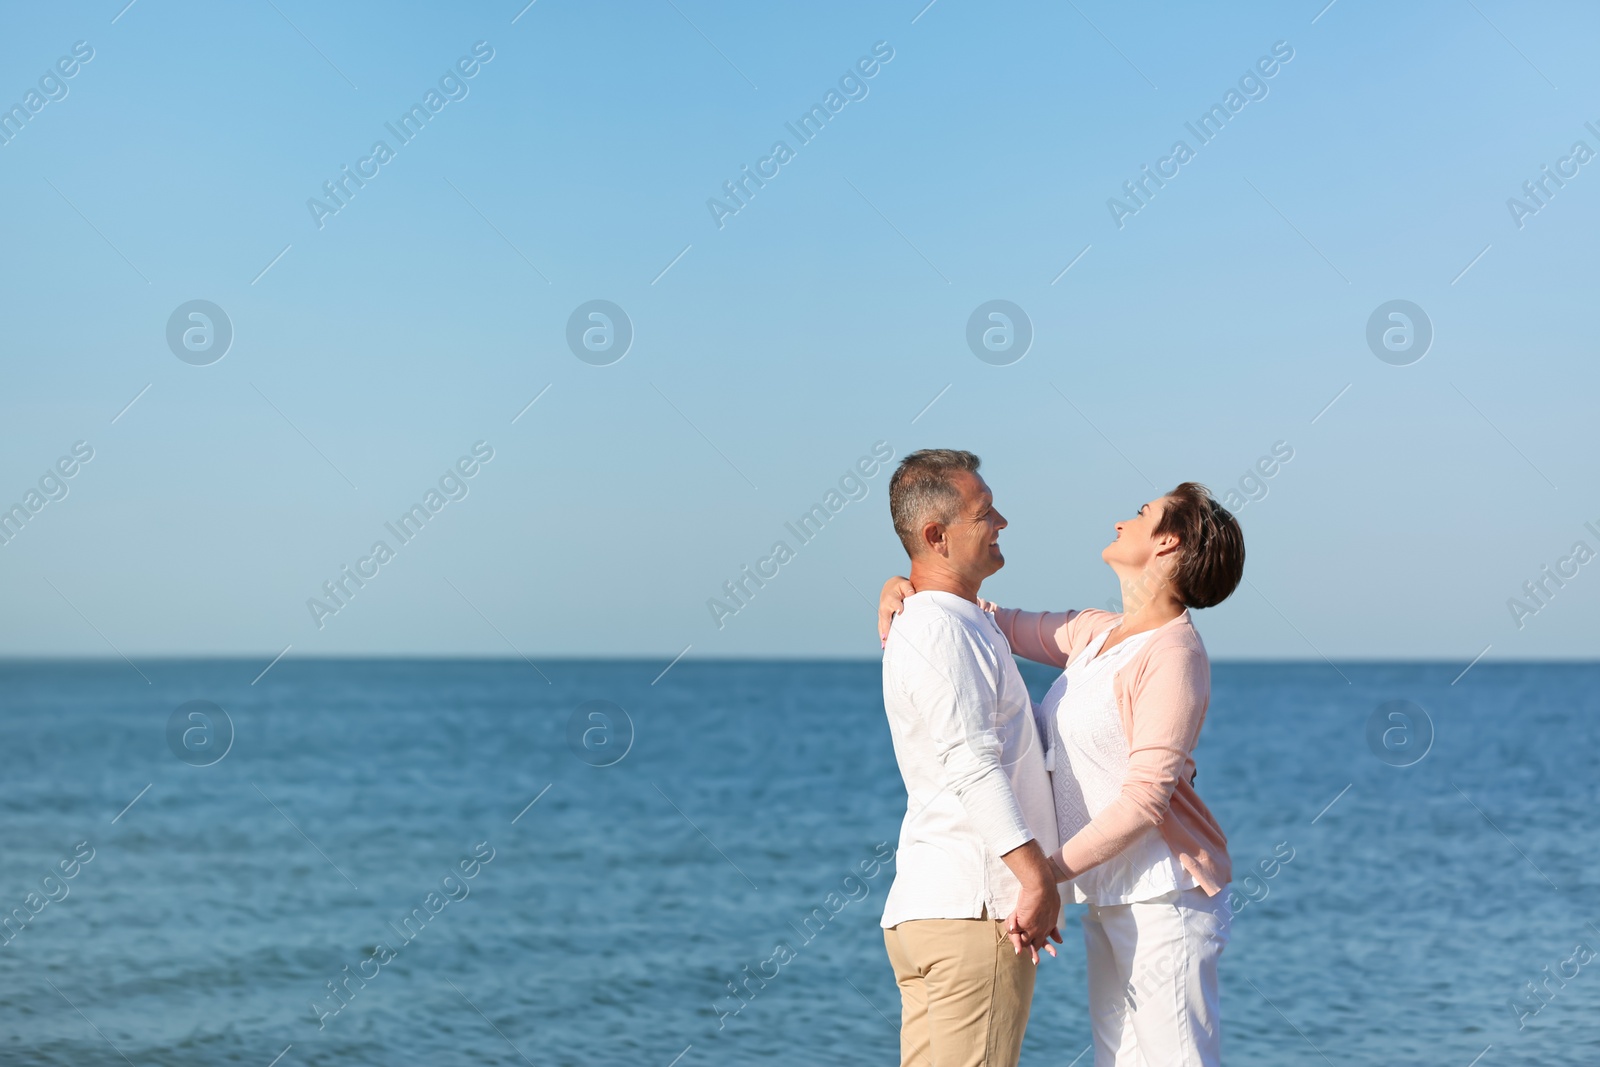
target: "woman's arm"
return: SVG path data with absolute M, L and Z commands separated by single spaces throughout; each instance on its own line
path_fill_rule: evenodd
M 1081 612 L 1030 612 L 1001 608 L 989 601 L 980 599 L 978 603 L 985 610 L 993 614 L 1000 629 L 1015 653 L 1027 659 L 1061 668 L 1065 668 L 1070 652 L 1068 626 Z M 895 576 L 887 580 L 881 591 L 878 614 L 878 626 L 881 644 L 885 642 L 894 617 L 902 610 L 905 598 L 917 592 L 907 577 Z
M 1070 657 L 1069 624 L 1081 613 L 1076 610 L 1061 612 L 1025 612 L 1018 609 L 1009 609 L 983 602 L 986 610 L 991 610 L 998 626 L 1014 653 L 1026 659 L 1064 669 Z
M 1119 797 L 1062 846 L 1056 857 L 1068 877 L 1074 877 L 1120 854 L 1144 831 L 1165 821 L 1174 791 L 1189 762 L 1206 711 L 1209 689 L 1209 669 L 1202 651 L 1177 647 L 1152 660 L 1132 700 L 1132 733 L 1127 774 Z

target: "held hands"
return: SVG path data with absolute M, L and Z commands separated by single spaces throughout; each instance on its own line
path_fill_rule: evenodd
M 1038 948 L 1041 944 L 1029 941 L 1024 934 L 1025 924 L 1021 919 L 1023 908 L 1023 900 L 1019 898 L 1018 912 L 1007 920 L 1006 928 L 1015 950 L 1019 955 L 1025 945 L 1029 948 L 1035 966 L 1039 961 Z M 1057 883 L 1069 881 L 1073 875 L 1061 864 L 1059 854 L 1053 853 L 1048 856 L 1049 867 Z M 1064 942 L 1058 927 L 1052 926 L 1047 935 L 1058 944 Z M 1041 945 L 1053 958 L 1057 955 L 1053 946 L 1044 940 Z M 1056 907 L 1059 915 L 1059 895 Z
M 1039 961 L 1039 949 L 1042 948 L 1052 956 L 1056 956 L 1055 948 L 1048 942 L 1053 938 L 1056 943 L 1062 943 L 1062 937 L 1056 924 L 1060 911 L 1061 903 L 1058 889 L 1053 881 L 1024 882 L 1019 896 L 1016 911 L 1006 922 L 1006 929 L 1017 954 L 1027 949 L 1035 966 Z
M 1052 938 L 1059 944 L 1062 939 L 1056 924 L 1060 913 L 1061 901 L 1052 866 L 1036 841 L 1029 842 L 1001 857 L 1017 877 L 1021 885 L 1015 913 L 1006 921 L 1006 930 L 1018 955 L 1026 946 L 1034 963 L 1038 963 L 1038 950 L 1042 948 L 1054 957 L 1055 951 L 1049 942 Z
M 1025 940 L 1023 935 L 1017 927 L 1017 916 L 1013 915 L 1007 922 L 1006 926 L 1008 935 L 1014 946 L 1015 953 L 1020 954 L 1025 944 L 1030 952 L 1032 962 L 1036 967 L 1039 962 L 1039 955 L 1037 947 Z M 1063 943 L 1063 939 L 1058 928 L 1053 926 L 1048 933 L 1048 937 L 1052 939 L 1058 944 Z M 1054 947 L 1046 940 L 1042 947 L 1053 957 L 1058 957 Z

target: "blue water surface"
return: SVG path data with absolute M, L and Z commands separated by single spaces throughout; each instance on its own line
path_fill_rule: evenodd
M 0 1063 L 90 1065 L 337 1064 L 895 1064 L 899 1002 L 877 927 L 903 804 L 873 662 L 677 662 L 605 661 L 283 661 L 253 685 L 259 662 L 79 663 L 1 665 L 0 909 L 13 917 L 0 956 Z M 1457 681 L 1459 664 L 1217 664 L 1197 786 L 1228 832 L 1242 904 L 1222 966 L 1225 1059 L 1231 1064 L 1590 1064 L 1600 1062 L 1600 957 L 1571 971 L 1578 945 L 1600 950 L 1596 812 L 1600 665 L 1477 665 Z M 1070 907 L 1065 951 L 1042 967 L 1022 1062 L 1067 1065 L 1089 1044 L 1077 908 Z M 231 750 L 210 767 L 181 762 L 166 738 L 173 709 L 195 699 L 223 707 L 235 728 Z M 1369 718 L 1393 700 L 1415 705 L 1398 733 L 1369 735 Z M 1052 674 L 1025 669 L 1037 697 Z

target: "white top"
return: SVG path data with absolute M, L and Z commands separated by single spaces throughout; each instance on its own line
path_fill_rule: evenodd
M 1112 683 L 1115 675 L 1155 633 L 1151 630 L 1126 639 L 1099 656 L 1110 630 L 1098 635 L 1068 667 L 1047 693 L 1042 709 L 1053 732 L 1053 789 L 1057 822 L 1064 844 L 1118 797 L 1127 775 L 1128 746 Z M 1149 828 L 1116 857 L 1079 875 L 1071 884 L 1076 902 L 1109 905 L 1147 901 L 1174 890 L 1198 886 L 1155 827 Z
M 886 929 L 908 920 L 944 918 L 1007 918 L 1014 912 L 1021 885 L 999 857 L 1033 839 L 1048 853 L 1059 846 L 1048 774 L 1029 696 L 1006 641 L 990 615 L 955 594 L 931 591 L 911 595 L 891 628 L 883 658 L 883 696 L 896 757 L 909 799 L 899 839 L 895 878 L 887 896 L 881 924 Z

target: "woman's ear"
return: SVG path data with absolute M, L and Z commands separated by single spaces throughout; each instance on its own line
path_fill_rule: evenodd
M 1154 552 L 1150 567 L 1164 582 L 1171 583 L 1176 577 L 1179 568 L 1181 543 L 1177 535 L 1169 533 L 1153 539 Z

